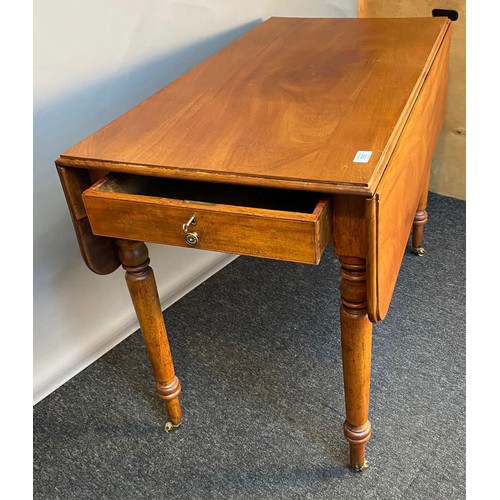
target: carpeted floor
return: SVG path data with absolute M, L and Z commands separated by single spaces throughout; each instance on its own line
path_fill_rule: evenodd
M 369 469 L 357 474 L 347 468 L 348 450 L 342 434 L 344 411 L 339 325 L 338 262 L 329 247 L 318 267 L 240 257 L 167 310 L 167 322 L 176 369 L 183 386 L 182 403 L 185 419 L 180 429 L 170 435 L 162 431 L 166 418 L 161 401 L 154 396 L 154 383 L 139 331 L 34 407 L 34 499 L 436 499 L 465 499 L 465 202 L 431 193 L 428 208 L 430 220 L 425 229 L 426 257 L 406 254 L 389 315 L 374 328 L 371 403 L 372 438 L 368 446 Z

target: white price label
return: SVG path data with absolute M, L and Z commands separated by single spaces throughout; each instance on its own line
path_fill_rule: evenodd
M 372 155 L 372 151 L 358 151 L 355 156 L 353 160 L 353 162 L 360 163 L 367 163 Z

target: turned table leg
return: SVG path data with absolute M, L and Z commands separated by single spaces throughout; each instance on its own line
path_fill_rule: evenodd
M 422 256 L 426 253 L 422 245 L 423 241 L 423 232 L 424 226 L 428 220 L 428 215 L 426 211 L 428 195 L 428 187 L 429 183 L 428 180 L 421 195 L 413 223 L 412 236 L 412 251 L 418 255 Z
M 126 280 L 139 323 L 156 380 L 156 391 L 159 397 L 165 401 L 167 410 L 170 420 L 165 427 L 166 432 L 178 426 L 182 420 L 182 414 L 178 398 L 181 391 L 181 387 L 178 379 L 175 375 L 170 349 L 153 271 L 149 265 L 148 250 L 145 243 L 125 240 L 116 240 L 119 250 L 119 257 L 126 274 Z
M 346 420 L 344 424 L 344 435 L 349 443 L 350 451 L 350 465 L 355 469 L 360 470 L 368 466 L 365 456 L 365 447 L 371 435 L 371 426 L 368 419 L 369 403 L 372 330 L 372 325 L 367 315 L 366 272 L 365 260 L 360 258 L 340 257 L 341 273 L 341 280 L 340 289 L 342 302 L 340 311 L 342 352 L 346 414 Z

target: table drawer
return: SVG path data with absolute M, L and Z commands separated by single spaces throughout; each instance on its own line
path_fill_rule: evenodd
M 83 199 L 92 230 L 96 235 L 210 250 L 305 263 L 317 264 L 326 245 L 331 240 L 331 201 L 327 195 L 308 192 L 200 182 L 112 173 L 99 181 L 83 193 Z

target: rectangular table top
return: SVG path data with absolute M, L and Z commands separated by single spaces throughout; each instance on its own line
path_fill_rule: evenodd
M 372 195 L 378 184 L 449 25 L 448 18 L 423 18 L 361 19 L 341 18 L 270 18 L 112 122 L 63 153 L 59 160 L 62 164 L 134 172 L 140 174 L 235 183 L 246 183 L 330 192 L 346 192 Z

